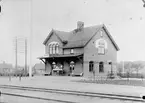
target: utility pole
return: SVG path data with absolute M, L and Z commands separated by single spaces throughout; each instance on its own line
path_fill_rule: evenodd
M 25 68 L 24 72 L 26 73 L 27 69 L 27 39 L 25 39 Z
M 122 64 L 123 62 L 122 67 L 123 65 L 122 69 L 122 73 L 124 73 L 124 61 L 123 60 Z
M 16 59 L 15 64 L 16 62 L 15 67 L 16 71 L 17 69 L 17 38 L 16 36 L 15 45 L 15 61 Z
M 1 8 L 2 10 L 1 5 L 1 4 L 0 5 L 0 14 L 1 12 Z M 2 2 L 2 0 L 0 0 L 0 2 Z
M 32 31 L 33 27 L 33 23 L 32 19 L 33 17 L 32 13 L 33 9 L 33 3 L 32 5 L 33 0 L 30 0 L 30 58 L 29 71 L 29 77 L 32 77 L 32 42 L 33 44 L 32 40 L 33 30 Z
M 1 12 L 1 4 L 0 6 L 0 14 Z

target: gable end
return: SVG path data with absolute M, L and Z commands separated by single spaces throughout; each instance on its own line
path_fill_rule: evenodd
M 43 43 L 45 46 L 47 42 L 53 34 L 57 36 L 60 41 L 63 42 L 60 37 L 56 34 L 54 30 L 52 29 L 48 36 L 47 37 L 44 41 Z
M 117 51 L 119 51 L 120 50 L 118 46 L 113 38 L 110 34 L 105 25 L 103 23 L 103 27 L 102 27 L 111 41 Z

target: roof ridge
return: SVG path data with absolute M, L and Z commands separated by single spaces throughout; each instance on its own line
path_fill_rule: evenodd
M 103 27 L 105 25 L 103 24 L 100 24 L 96 25 L 88 26 L 84 27 L 84 29 L 89 28 L 95 27 L 93 28 L 98 27 Z M 78 28 L 76 28 L 70 31 L 71 32 L 72 32 Z
M 68 31 L 64 31 L 55 29 L 52 30 L 62 32 L 70 33 Z

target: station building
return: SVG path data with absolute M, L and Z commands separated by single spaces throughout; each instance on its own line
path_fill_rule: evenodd
M 54 65 L 64 70 L 64 75 L 79 75 L 88 76 L 93 74 L 91 73 L 95 73 L 95 75 L 105 75 L 110 71 L 116 72 L 117 52 L 118 50 L 119 52 L 119 48 L 115 42 L 104 24 L 88 27 L 84 27 L 84 23 L 78 20 L 77 24 L 77 28 L 69 32 L 61 31 L 52 29 L 48 36 L 46 38 L 43 43 L 45 46 L 45 55 L 38 58 L 41 60 L 45 63 L 45 70 L 52 75 L 53 75 L 53 73 Z

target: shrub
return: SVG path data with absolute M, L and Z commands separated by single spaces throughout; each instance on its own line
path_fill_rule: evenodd
M 138 73 L 138 75 L 135 74 L 137 73 L 118 73 L 116 74 L 122 78 L 145 78 L 145 74 Z

